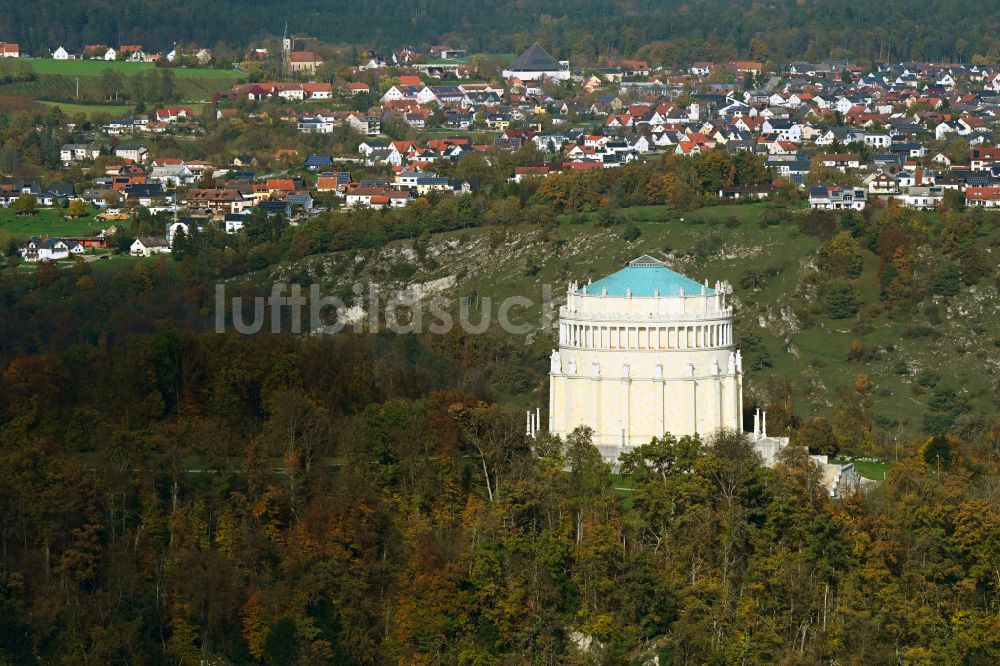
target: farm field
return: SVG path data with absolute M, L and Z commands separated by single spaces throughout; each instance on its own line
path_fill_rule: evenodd
M 43 101 L 76 100 L 77 76 L 65 74 L 39 74 L 37 80 L 0 85 L 0 96 L 22 97 Z M 235 79 L 229 78 L 182 77 L 174 80 L 174 88 L 180 99 L 196 101 L 209 99 L 217 92 L 230 88 Z M 79 100 L 90 101 L 105 103 L 99 77 L 79 75 Z
M 84 113 L 90 116 L 103 113 L 109 114 L 113 116 L 126 114 L 130 112 L 132 107 L 125 105 L 85 104 L 80 104 L 43 100 L 39 100 L 40 103 L 52 107 L 58 107 L 64 114 L 73 115 L 80 113 Z
M 177 96 L 186 103 L 208 100 L 216 93 L 228 89 L 243 76 L 237 71 L 224 69 L 158 68 L 151 63 L 134 63 L 111 61 L 27 59 L 36 73 L 35 81 L 23 81 L 0 85 L 0 97 L 19 98 L 48 102 L 92 103 L 98 106 L 128 106 L 128 104 L 109 104 L 101 82 L 101 74 L 108 69 L 118 72 L 126 78 L 141 75 L 155 75 L 160 72 L 171 72 L 174 78 L 173 87 Z M 80 110 L 90 113 L 97 113 L 102 111 L 88 108 Z
M 39 59 L 34 58 L 24 60 L 30 63 L 35 72 L 42 75 L 99 76 L 108 69 L 120 72 L 124 75 L 143 73 L 160 69 L 173 72 L 176 78 L 197 78 L 236 79 L 243 78 L 240 73 L 232 69 L 212 68 L 158 68 L 152 63 L 136 63 L 116 61 L 92 60 L 67 60 Z

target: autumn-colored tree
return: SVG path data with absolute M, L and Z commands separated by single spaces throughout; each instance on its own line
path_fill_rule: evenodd
M 651 200 L 664 203 L 683 210 L 691 204 L 694 196 L 693 188 L 681 180 L 679 176 L 673 173 L 667 173 L 650 179 L 647 189 L 647 195 Z
M 74 218 L 85 217 L 87 214 L 87 207 L 85 202 L 79 199 L 75 199 L 70 201 L 68 206 L 67 213 L 69 217 Z
M 840 278 L 853 278 L 860 274 L 863 264 L 863 258 L 860 245 L 856 239 L 847 232 L 840 232 L 824 243 L 819 250 L 820 268 L 831 277 Z
M 37 196 L 30 194 L 21 194 L 11 205 L 12 211 L 13 209 L 17 215 L 25 216 L 36 214 L 37 200 Z
M 794 440 L 797 444 L 808 448 L 811 453 L 835 457 L 839 452 L 839 442 L 836 437 L 832 426 L 828 420 L 822 417 L 815 417 L 807 423 L 795 433 Z

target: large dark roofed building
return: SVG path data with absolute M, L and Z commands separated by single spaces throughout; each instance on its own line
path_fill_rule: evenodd
M 556 78 L 562 80 L 568 79 L 570 74 L 567 63 L 558 61 L 540 45 L 536 42 L 518 57 L 507 71 L 502 72 L 505 78 L 518 78 L 522 80 L 537 80 L 547 77 Z
M 519 56 L 514 62 L 511 68 L 512 70 L 532 72 L 537 71 L 554 71 L 560 69 L 559 62 L 538 43 L 536 42 Z

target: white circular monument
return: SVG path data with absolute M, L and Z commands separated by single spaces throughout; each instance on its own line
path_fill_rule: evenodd
M 718 282 L 713 289 L 675 272 L 646 254 L 616 273 L 583 286 L 570 283 L 565 306 L 560 309 L 559 346 L 551 355 L 549 411 L 549 431 L 564 437 L 583 424 L 593 429 L 595 443 L 607 459 L 616 459 L 622 450 L 650 442 L 651 438 L 669 432 L 676 436 L 713 433 L 723 429 L 742 430 L 742 363 L 740 353 L 734 348 L 732 308 L 727 306 Z

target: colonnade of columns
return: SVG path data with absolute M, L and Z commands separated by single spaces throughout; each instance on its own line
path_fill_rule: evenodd
M 609 325 L 564 322 L 560 324 L 560 345 L 570 347 L 596 349 L 632 350 L 657 349 L 693 349 L 723 347 L 732 345 L 733 328 L 731 323 L 717 323 L 674 325 Z

